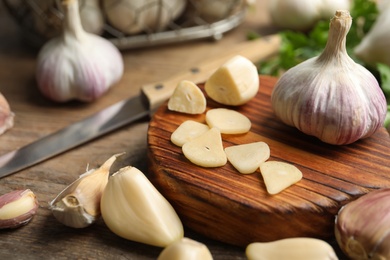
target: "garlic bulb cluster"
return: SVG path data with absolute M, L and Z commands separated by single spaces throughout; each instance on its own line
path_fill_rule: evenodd
M 382 63 L 390 66 L 390 52 L 388 51 L 388 47 L 390 44 L 390 36 L 388 28 L 390 27 L 390 1 L 386 0 L 381 2 L 380 8 L 382 8 L 377 18 L 372 26 L 370 30 L 364 37 L 360 43 L 355 47 L 354 52 L 357 57 L 366 63 L 374 66 L 378 63 Z
M 269 12 L 272 20 L 276 25 L 283 28 L 303 31 L 311 28 L 320 20 L 331 18 L 336 10 L 349 10 L 351 5 L 351 0 L 277 0 L 271 0 L 268 5 Z
M 370 192 L 355 200 L 347 204 L 340 209 L 335 221 L 335 233 L 336 239 L 340 247 L 344 252 L 348 256 L 352 259 L 390 259 L 390 238 L 389 234 L 390 228 L 390 189 L 381 189 Z
M 11 110 L 9 104 L 4 96 L 0 93 L 0 135 L 2 134 L 9 129 L 13 127 L 14 121 L 14 114 Z
M 118 49 L 109 41 L 97 35 L 85 32 L 81 25 L 78 4 L 78 0 L 62 0 L 65 14 L 64 21 L 64 29 L 62 35 L 52 39 L 46 43 L 40 51 L 38 57 L 36 75 L 38 86 L 41 92 L 50 99 L 59 102 L 63 102 L 75 99 L 88 102 L 96 99 L 104 94 L 111 86 L 119 81 L 123 73 L 123 59 Z
M 290 69 L 280 77 L 272 93 L 271 100 L 273 109 L 277 117 L 289 126 L 294 126 L 304 133 L 318 138 L 324 142 L 337 145 L 349 144 L 372 135 L 383 125 L 387 109 L 386 99 L 375 77 L 367 69 L 351 60 L 346 51 L 346 36 L 352 23 L 352 19 L 348 11 L 339 10 L 331 20 L 328 41 L 322 54 L 305 61 Z

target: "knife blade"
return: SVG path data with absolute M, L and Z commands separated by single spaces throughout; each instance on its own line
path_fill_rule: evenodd
M 114 104 L 82 120 L 72 124 L 58 131 L 37 140 L 23 147 L 0 156 L 0 178 L 7 176 L 39 163 L 101 136 L 133 122 L 149 116 L 162 104 L 170 98 L 178 82 L 185 79 L 198 83 L 204 82 L 213 72 L 227 60 L 236 55 L 241 55 L 249 59 L 254 62 L 263 60 L 277 53 L 280 45 L 280 37 L 277 35 L 271 35 L 256 40 L 240 43 L 219 57 L 215 57 L 209 61 L 181 73 L 164 81 L 141 86 L 141 91 L 140 95 L 129 98 Z

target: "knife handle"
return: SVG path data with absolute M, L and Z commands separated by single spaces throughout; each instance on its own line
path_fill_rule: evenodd
M 254 62 L 260 61 L 270 57 L 278 53 L 280 44 L 280 36 L 276 34 L 274 35 L 266 36 L 259 39 L 244 42 L 238 44 L 223 54 L 203 63 L 198 66 L 190 68 L 187 70 L 164 81 L 143 85 L 141 88 L 142 95 L 146 98 L 149 104 L 150 111 L 154 111 L 167 100 L 168 100 L 179 82 L 183 80 L 188 80 L 197 84 L 205 82 L 212 74 L 217 69 L 224 63 L 235 55 L 241 55 Z

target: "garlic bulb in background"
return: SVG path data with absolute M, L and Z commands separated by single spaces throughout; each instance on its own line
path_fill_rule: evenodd
M 390 52 L 388 51 L 390 44 L 390 35 L 389 31 L 390 25 L 390 1 L 387 0 L 380 3 L 382 8 L 375 22 L 372 26 L 370 30 L 364 37 L 360 43 L 355 47 L 354 51 L 356 56 L 367 64 L 375 66 L 377 62 L 378 63 L 382 63 L 390 66 Z
M 97 34 L 102 34 L 104 27 L 105 22 L 103 13 L 99 4 L 99 0 L 85 0 L 80 2 L 80 6 L 79 10 L 80 14 L 81 22 L 83 29 L 87 32 Z
M 339 145 L 352 143 L 360 139 L 368 137 L 375 133 L 383 125 L 387 109 L 386 99 L 375 77 L 367 69 L 351 60 L 346 51 L 346 36 L 352 23 L 352 19 L 348 11 L 337 11 L 330 23 L 328 42 L 322 54 L 318 56 L 305 61 L 290 69 L 280 77 L 273 91 L 271 98 L 272 106 L 277 117 L 289 126 L 294 126 L 304 133 L 314 136 L 327 143 Z
M 13 127 L 14 121 L 14 114 L 11 110 L 9 105 L 5 97 L 0 93 L 0 135 L 2 134 L 9 129 Z
M 109 41 L 99 36 L 84 31 L 81 25 L 77 0 L 62 0 L 65 13 L 64 22 L 64 29 L 62 35 L 52 39 L 43 46 L 39 53 L 38 57 L 36 75 L 38 86 L 43 95 L 57 102 L 63 102 L 75 99 L 83 101 L 93 101 L 101 96 L 114 84 L 119 81 L 123 73 L 123 59 L 118 49 Z
M 340 9 L 345 10 L 349 10 L 351 4 L 350 0 L 277 0 L 273 0 L 268 2 L 268 7 L 271 18 L 275 25 L 283 28 L 304 31 L 312 28 L 319 20 L 326 19 L 330 19 L 333 15 L 335 11 Z
M 184 11 L 186 4 L 186 0 L 150 0 L 146 1 L 142 0 L 103 0 L 103 8 L 109 22 L 114 27 L 123 33 L 129 34 L 133 34 L 141 32 L 152 32 L 161 30 L 166 28 L 169 24 L 171 22 L 180 16 Z
M 335 237 L 340 247 L 344 252 L 348 256 L 352 259 L 390 259 L 390 237 L 389 233 L 390 229 L 390 189 L 381 189 L 372 191 L 353 201 L 341 208 L 336 217 L 335 224 Z

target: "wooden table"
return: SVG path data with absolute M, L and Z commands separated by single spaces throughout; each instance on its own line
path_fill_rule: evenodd
M 138 94 L 141 85 L 165 79 L 204 60 L 219 54 L 237 43 L 245 41 L 248 31 L 254 31 L 267 34 L 273 31 L 269 17 L 264 10 L 267 1 L 258 1 L 257 7 L 251 9 L 244 23 L 224 36 L 220 41 L 203 40 L 143 49 L 123 51 L 125 70 L 123 77 L 107 94 L 95 102 L 87 104 L 75 102 L 59 104 L 48 101 L 38 91 L 34 77 L 34 73 L 37 51 L 29 48 L 16 24 L 0 3 L 0 90 L 7 99 L 16 115 L 14 127 L 0 137 L 0 154 L 14 150 L 98 111 L 124 98 Z M 14 230 L 1 230 L 0 259 L 117 259 L 155 259 L 162 249 L 125 240 L 110 232 L 102 220 L 85 229 L 72 229 L 64 226 L 55 220 L 48 208 L 48 203 L 71 182 L 84 172 L 88 164 L 90 168 L 98 166 L 115 153 L 127 152 L 126 159 L 118 164 L 130 164 L 146 171 L 146 132 L 149 123 L 145 120 L 125 127 L 58 156 L 0 180 L 0 195 L 14 190 L 30 188 L 37 195 L 40 205 L 38 213 L 28 225 Z M 191 230 L 186 230 L 186 235 L 207 245 L 215 259 L 245 259 L 244 249 L 230 246 L 204 237 Z

